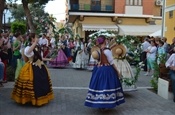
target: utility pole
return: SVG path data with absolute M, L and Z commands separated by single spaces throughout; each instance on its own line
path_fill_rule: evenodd
M 161 0 L 163 1 L 162 10 L 162 23 L 161 34 L 161 38 L 165 37 L 164 36 L 165 26 L 165 12 L 166 0 Z

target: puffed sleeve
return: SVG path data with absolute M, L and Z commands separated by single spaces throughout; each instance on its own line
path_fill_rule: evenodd
M 28 58 L 33 56 L 34 54 L 33 50 L 31 53 L 28 53 L 30 46 L 27 46 L 24 50 L 24 55 L 28 57 Z
M 108 62 L 112 65 L 113 63 L 113 59 L 112 52 L 108 49 L 106 49 L 105 48 L 104 53 L 107 57 Z

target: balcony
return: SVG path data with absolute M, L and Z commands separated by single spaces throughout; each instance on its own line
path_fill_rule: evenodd
M 84 4 L 71 4 L 70 11 L 75 12 L 100 12 L 113 13 L 114 11 L 113 5 L 108 5 L 104 4 L 98 5 Z

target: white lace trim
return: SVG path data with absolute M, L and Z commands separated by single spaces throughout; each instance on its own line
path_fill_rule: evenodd
M 87 99 L 97 100 L 101 99 L 99 100 L 105 100 L 116 99 L 118 97 L 122 97 L 123 95 L 123 93 L 119 92 L 115 93 L 109 94 L 95 94 L 95 95 L 91 93 L 88 93 L 87 95 Z
M 98 92 L 107 92 L 116 91 L 121 89 L 121 87 L 114 89 L 108 89 L 102 90 L 98 90 L 90 89 L 89 87 L 89 91 Z

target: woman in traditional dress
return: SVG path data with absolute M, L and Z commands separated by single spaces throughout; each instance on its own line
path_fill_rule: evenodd
M 94 67 L 95 66 L 96 66 L 97 62 L 98 61 L 94 59 L 92 55 L 92 51 L 94 51 L 97 47 L 98 49 L 97 43 L 93 44 L 95 45 L 93 47 L 92 41 L 93 40 L 89 39 L 89 42 L 87 46 L 87 50 L 89 54 L 89 60 L 87 70 L 88 70 L 92 71 Z
M 12 99 L 16 102 L 21 104 L 32 103 L 32 105 L 39 106 L 41 106 L 48 103 L 48 102 L 54 98 L 51 81 L 50 76 L 48 72 L 47 68 L 44 64 L 42 60 L 51 60 L 49 59 L 42 58 L 41 53 L 41 49 L 38 44 L 38 39 L 34 33 L 30 33 L 29 38 L 29 46 L 26 47 L 24 51 L 24 55 L 27 57 L 25 58 L 26 62 L 25 65 L 22 67 L 18 78 L 17 79 L 15 83 L 14 88 L 12 92 Z
M 22 56 L 20 59 L 17 59 L 17 67 L 15 71 L 15 81 L 19 75 L 20 71 L 22 67 L 25 63 L 24 58 L 24 50 L 27 45 L 27 35 L 23 35 L 21 38 L 21 43 L 20 52 Z
M 98 108 L 102 109 L 107 108 L 113 108 L 125 102 L 123 91 L 120 83 L 119 76 L 120 76 L 118 71 L 116 67 L 113 63 L 113 59 L 112 54 L 110 50 L 106 48 L 106 45 L 105 36 L 99 36 L 97 40 L 100 46 L 100 49 L 93 52 L 92 55 L 94 58 L 98 60 L 98 64 L 93 70 L 91 80 L 89 85 L 89 89 L 85 102 L 85 106 L 86 106 L 94 108 Z M 94 56 L 94 52 L 96 52 L 96 56 Z
M 62 46 L 62 49 L 66 56 L 69 62 L 71 58 L 71 55 L 69 51 L 69 43 L 68 36 L 64 35 L 62 35 L 61 38 L 61 40 L 60 40 L 62 44 L 63 48 Z
M 97 62 L 98 61 L 94 59 L 92 55 L 91 54 L 90 59 L 88 65 L 87 70 L 92 71 L 94 67 L 95 65 L 96 67 Z
M 16 33 L 15 36 L 16 38 L 14 42 L 13 43 L 13 56 L 12 61 L 13 61 L 12 65 L 14 69 L 15 70 L 16 70 L 17 64 L 17 59 L 21 59 L 20 46 L 21 48 L 21 40 L 20 42 L 21 38 L 21 34 L 20 33 Z
M 95 66 L 96 66 L 98 61 L 94 59 L 92 55 L 92 51 L 93 51 L 98 48 L 97 44 L 95 47 L 94 45 L 91 49 L 91 51 L 89 55 L 90 55 L 90 59 L 88 65 L 87 70 L 92 71 Z
M 53 50 L 51 57 L 53 56 L 53 60 L 49 62 L 49 67 L 64 67 L 68 66 L 69 63 L 67 58 L 63 50 L 64 46 L 65 47 L 61 41 L 60 39 L 57 45 L 58 46 L 55 50 L 54 52 Z M 57 52 L 56 53 L 56 54 L 53 53 Z M 55 55 L 57 56 L 54 56 Z
M 88 64 L 88 56 L 87 49 L 86 45 L 83 40 L 85 39 L 81 38 L 80 39 L 80 40 L 78 44 L 77 43 L 78 47 L 77 45 L 78 49 L 77 47 L 77 54 L 76 56 L 75 63 L 73 64 L 73 68 L 84 69 L 86 69 Z
M 114 41 L 114 44 L 110 47 L 113 55 L 114 61 L 115 66 L 117 67 L 119 72 L 120 72 L 122 81 L 122 86 L 124 91 L 131 91 L 136 90 L 136 86 L 134 82 L 134 76 L 133 71 L 131 67 L 126 58 L 126 54 L 127 50 L 125 45 L 124 47 L 124 45 L 120 43 L 121 44 L 116 44 Z

